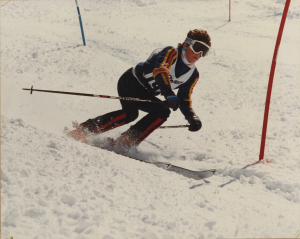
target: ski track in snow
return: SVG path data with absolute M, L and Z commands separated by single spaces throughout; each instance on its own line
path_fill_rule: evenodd
M 265 154 L 265 159 L 258 163 L 264 106 L 274 48 L 285 1 L 279 0 L 232 2 L 232 20 L 228 23 L 228 3 L 220 0 L 206 1 L 142 0 L 120 1 L 79 1 L 87 46 L 83 48 L 75 2 L 69 1 L 12 1 L 1 8 L 1 222 L 2 232 L 21 239 L 32 238 L 196 238 L 291 237 L 300 229 L 300 113 L 299 93 L 300 89 L 300 4 L 296 1 L 291 2 L 278 55 L 271 102 Z M 116 84 L 118 79 L 125 70 L 146 59 L 154 49 L 182 42 L 187 32 L 195 28 L 205 28 L 212 37 L 212 50 L 208 57 L 201 59 L 197 64 L 200 74 L 200 79 L 193 92 L 193 107 L 203 122 L 202 130 L 194 134 L 185 129 L 158 129 L 141 144 L 136 151 L 130 151 L 127 155 L 151 162 L 161 161 L 196 170 L 217 168 L 216 175 L 206 180 L 198 181 L 104 150 L 78 142 L 66 137 L 62 131 L 65 126 L 71 127 L 71 119 L 82 121 L 120 108 L 120 102 L 116 100 L 35 92 L 31 95 L 21 88 L 30 88 L 67 91 L 110 95 L 117 96 Z M 105 142 L 106 137 L 117 137 L 130 126 L 126 125 L 98 136 L 92 140 Z M 165 125 L 187 124 L 179 110 L 172 113 Z

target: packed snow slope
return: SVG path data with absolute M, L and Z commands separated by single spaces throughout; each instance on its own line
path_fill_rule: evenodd
M 292 237 L 300 228 L 300 58 L 300 1 L 291 1 L 290 7 L 278 55 L 271 102 L 265 154 L 265 160 L 258 162 L 265 101 L 272 58 L 285 1 L 273 0 L 258 0 L 232 1 L 232 21 L 228 22 L 228 1 L 220 0 L 200 1 L 144 0 L 113 1 L 109 0 L 79 0 L 86 42 L 83 47 L 75 1 L 12 1 L 1 7 L 1 230 L 17 239 L 90 238 L 110 239 L 115 238 L 251 238 Z M 164 161 L 195 170 L 217 168 L 217 174 L 207 180 L 198 181 L 104 150 L 89 146 L 66 137 L 63 133 L 64 126 L 71 127 L 71 120 L 76 118 L 80 122 L 121 108 L 118 100 L 35 92 L 31 95 L 21 88 L 30 88 L 89 93 L 117 96 L 116 84 L 120 76 L 129 68 L 146 59 L 154 49 L 183 42 L 188 31 L 195 28 L 206 29 L 212 38 L 212 49 L 209 55 L 197 62 L 200 78 L 192 95 L 193 107 L 203 123 L 203 128 L 194 134 L 185 128 L 177 129 L 158 129 L 152 134 L 130 155 L 146 161 Z M 95 137 L 104 142 L 107 137 L 117 137 L 130 126 L 126 125 Z M 165 125 L 187 124 L 179 110 L 172 113 Z

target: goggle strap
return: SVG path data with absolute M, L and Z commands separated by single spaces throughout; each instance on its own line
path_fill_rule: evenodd
M 187 37 L 184 42 L 188 43 L 190 45 L 194 45 L 195 42 L 198 42 L 202 44 L 208 48 L 209 50 L 210 48 L 210 46 L 205 43 L 201 41 L 194 40 Z
M 187 37 L 184 42 L 190 45 L 193 45 L 194 43 L 195 42 L 191 39 Z

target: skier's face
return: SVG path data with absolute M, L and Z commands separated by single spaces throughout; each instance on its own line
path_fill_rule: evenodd
M 191 63 L 194 63 L 200 59 L 201 55 L 201 53 L 195 54 L 197 53 L 194 53 L 186 44 L 186 56 L 187 60 Z

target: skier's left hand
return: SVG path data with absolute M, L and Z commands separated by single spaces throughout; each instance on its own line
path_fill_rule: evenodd
M 165 107 L 170 108 L 174 109 L 172 110 L 175 111 L 179 108 L 180 104 L 180 99 L 175 95 L 171 95 L 166 97 L 166 101 L 164 102 L 165 106 Z
M 190 123 L 189 130 L 190 131 L 194 131 L 192 132 L 200 130 L 202 126 L 202 124 L 199 118 L 195 113 L 191 112 L 190 113 L 185 116 L 185 117 L 188 121 Z

